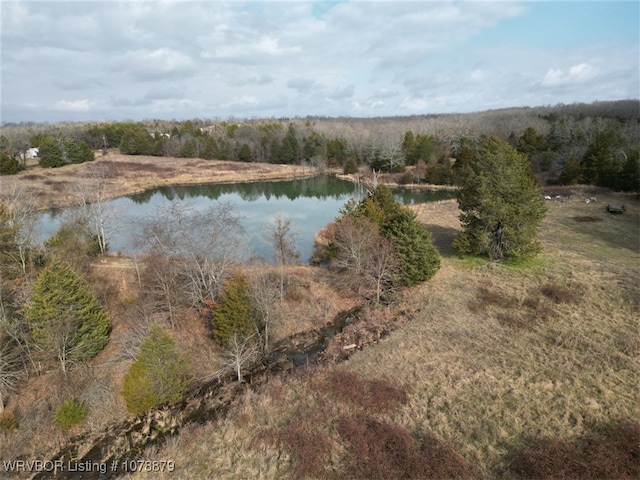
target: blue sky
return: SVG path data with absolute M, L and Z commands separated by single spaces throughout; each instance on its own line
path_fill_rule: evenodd
M 478 111 L 497 108 L 636 98 L 640 97 L 639 1 L 516 2 L 512 1 L 404 1 L 279 2 L 107 1 L 1 1 L 0 121 L 85 121 L 159 119 L 287 117 L 298 116 L 385 116 Z

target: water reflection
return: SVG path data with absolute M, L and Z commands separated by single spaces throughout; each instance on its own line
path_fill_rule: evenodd
M 361 198 L 366 192 L 363 187 L 331 176 L 318 176 L 313 178 L 283 181 L 163 187 L 109 201 L 107 207 L 118 213 L 109 222 L 108 229 L 111 233 L 109 243 L 112 252 L 130 253 L 135 251 L 133 241 L 145 219 L 177 202 L 187 203 L 192 210 L 200 212 L 212 206 L 214 202 L 229 202 L 242 218 L 242 225 L 249 239 L 253 254 L 270 261 L 272 256 L 271 248 L 264 243 L 262 232 L 265 224 L 278 214 L 292 218 L 298 233 L 298 247 L 305 262 L 312 254 L 315 233 L 334 219 L 343 205 L 351 198 Z M 393 189 L 394 197 L 403 204 L 422 203 L 453 197 L 451 192 L 400 189 Z M 40 223 L 42 240 L 54 234 L 61 222 L 60 211 L 43 213 Z M 65 209 L 67 213 L 74 209 Z

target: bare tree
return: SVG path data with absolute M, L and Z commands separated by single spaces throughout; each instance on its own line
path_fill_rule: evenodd
M 258 347 L 255 341 L 255 334 L 245 335 L 236 333 L 230 338 L 225 350 L 225 355 L 227 359 L 226 366 L 229 368 L 233 368 L 236 373 L 238 382 L 243 382 L 243 377 L 242 370 L 243 366 L 256 356 L 258 352 Z
M 264 236 L 266 240 L 272 247 L 274 251 L 273 256 L 275 261 L 280 267 L 280 303 L 282 306 L 284 293 L 284 267 L 288 264 L 298 262 L 300 258 L 300 254 L 296 244 L 297 233 L 292 218 L 284 218 L 281 214 L 277 214 L 272 221 L 266 224 L 264 228 Z
M 108 248 L 108 239 L 112 233 L 108 228 L 109 221 L 118 215 L 117 209 L 107 204 L 109 199 L 107 196 L 107 174 L 104 168 L 94 165 L 88 167 L 87 173 L 88 183 L 79 182 L 76 186 L 77 194 L 85 214 L 91 227 L 92 232 L 96 237 L 99 245 L 100 253 L 104 254 Z
M 31 255 L 33 251 L 35 243 L 35 235 L 37 215 L 37 209 L 32 197 L 26 194 L 25 190 L 16 184 L 14 184 L 10 192 L 10 197 L 5 211 L 6 219 L 5 224 L 13 240 L 14 248 L 7 251 L 7 255 L 18 265 L 22 275 L 27 278 L 31 260 Z
M 4 339 L 10 342 L 19 354 L 13 358 L 15 361 L 20 363 L 23 374 L 28 375 L 30 371 L 37 371 L 38 367 L 34 356 L 30 339 L 30 330 L 23 317 L 20 317 L 10 314 L 10 309 L 6 302 L 5 286 L 0 275 L 0 343 Z M 31 287 L 22 289 L 18 292 L 22 298 L 14 299 L 13 310 L 20 309 L 25 305 L 31 294 Z
M 359 292 L 363 290 L 374 293 L 376 302 L 380 301 L 384 285 L 391 282 L 397 270 L 397 263 L 391 242 L 380 234 L 376 225 L 366 218 L 345 216 L 337 223 L 332 241 L 337 248 L 337 266 L 343 269 L 346 274 L 345 278 L 349 287 Z
M 0 414 L 4 411 L 5 402 L 7 397 L 14 391 L 15 386 L 21 375 L 18 366 L 19 362 L 17 361 L 14 349 L 10 348 L 9 344 L 0 337 Z
M 262 355 L 265 356 L 269 353 L 271 329 L 276 316 L 276 310 L 275 306 L 279 296 L 279 289 L 274 283 L 272 276 L 267 273 L 258 276 L 253 279 L 251 295 L 253 303 L 259 317 L 259 326 L 258 333 L 261 338 Z
M 216 299 L 223 283 L 244 259 L 246 254 L 246 242 L 239 216 L 231 204 L 222 203 L 203 212 L 194 211 L 190 206 L 181 203 L 156 211 L 155 215 L 144 221 L 139 234 L 138 244 L 146 246 L 146 258 L 144 271 L 155 291 L 163 300 L 164 306 L 169 313 L 171 326 L 175 326 L 176 307 L 180 305 L 199 306 Z

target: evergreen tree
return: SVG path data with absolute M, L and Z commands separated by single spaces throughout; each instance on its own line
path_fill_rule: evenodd
M 295 128 L 293 124 L 289 124 L 288 131 L 284 138 L 283 138 L 279 154 L 280 154 L 280 163 L 289 164 L 297 163 L 301 155 L 301 149 L 299 140 L 298 140 Z
M 594 140 L 588 147 L 583 157 L 581 165 L 583 170 L 584 180 L 590 184 L 612 188 L 617 188 L 619 181 L 619 175 L 622 168 L 621 155 L 625 140 L 617 130 L 610 128 L 599 133 Z
M 53 137 L 46 135 L 40 139 L 38 144 L 39 152 L 38 154 L 40 166 L 47 168 L 56 168 L 61 166 L 65 163 L 60 149 L 57 142 Z
M 458 191 L 457 198 L 462 213 L 460 217 L 463 229 L 454 242 L 455 247 L 462 253 L 488 255 L 490 259 L 499 261 L 511 257 L 526 257 L 536 254 L 541 248 L 535 238 L 537 229 L 546 211 L 542 193 L 535 181 L 528 161 L 508 144 L 494 137 L 484 137 L 473 162 L 464 168 L 462 188 Z
M 440 255 L 433 244 L 430 232 L 418 221 L 415 213 L 398 203 L 387 186 L 381 184 L 356 205 L 351 203 L 346 205 L 341 212 L 344 215 L 361 215 L 377 225 L 382 235 L 390 241 L 400 269 L 400 279 L 404 285 L 414 285 L 432 278 L 440 267 Z
M 168 403 L 174 403 L 182 399 L 189 381 L 187 362 L 182 358 L 173 338 L 166 333 L 161 327 L 155 326 L 141 343 L 138 358 L 130 367 L 125 375 L 122 393 L 129 411 L 134 414 L 142 414 L 157 406 Z
M 0 151 L 0 175 L 11 175 L 16 173 L 21 170 L 19 161 L 15 158 L 5 151 Z
M 440 256 L 433 244 L 430 232 L 418 221 L 414 212 L 404 207 L 399 209 L 386 220 L 383 231 L 388 238 L 392 239 L 392 245 L 400 264 L 400 269 L 404 284 L 411 286 L 427 280 L 433 277 L 440 267 Z
M 213 336 L 217 343 L 226 348 L 234 335 L 243 335 L 250 336 L 255 330 L 255 321 L 254 310 L 251 295 L 251 286 L 245 275 L 237 274 L 224 284 L 220 297 L 213 310 Z
M 138 155 L 149 155 L 153 154 L 154 147 L 154 143 L 153 139 L 147 130 L 143 125 L 134 123 L 123 124 L 124 132 L 119 147 L 121 154 Z
M 111 325 L 108 317 L 100 304 L 90 291 L 88 287 L 70 267 L 54 261 L 43 270 L 34 286 L 30 304 L 25 313 L 25 318 L 32 330 L 32 341 L 45 358 L 58 360 L 62 369 L 65 373 L 69 363 L 88 360 L 97 354 L 106 346 Z
M 558 183 L 566 185 L 574 185 L 582 183 L 583 179 L 583 168 L 581 163 L 579 159 L 576 155 L 572 155 L 567 162 L 560 172 L 558 179 Z
M 631 192 L 640 192 L 640 147 L 636 147 L 629 152 L 622 168 L 619 185 L 620 190 Z
M 246 162 L 251 162 L 253 159 L 253 155 L 250 147 L 247 143 L 243 143 L 238 150 L 237 156 L 239 161 Z
M 72 139 L 66 139 L 65 144 L 66 155 L 68 162 L 77 164 L 95 160 L 95 156 L 89 145 L 83 140 L 78 142 Z
M 346 174 L 353 174 L 357 173 L 358 169 L 358 167 L 355 159 L 354 156 L 349 156 L 345 163 L 344 164 L 343 173 Z

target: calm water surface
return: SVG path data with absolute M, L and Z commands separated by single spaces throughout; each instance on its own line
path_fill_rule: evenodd
M 319 176 L 307 179 L 282 181 L 208 185 L 163 187 L 109 201 L 106 207 L 116 213 L 108 226 L 110 251 L 115 252 L 130 253 L 135 251 L 133 242 L 142 220 L 177 202 L 185 202 L 192 209 L 205 210 L 219 202 L 230 203 L 242 218 L 242 223 L 254 254 L 271 261 L 272 249 L 263 241 L 262 234 L 264 226 L 279 214 L 292 219 L 298 233 L 297 240 L 302 260 L 307 261 L 312 253 L 315 233 L 332 221 L 339 213 L 340 208 L 351 198 L 361 198 L 367 191 L 351 182 L 338 179 L 332 176 Z M 453 197 L 452 192 L 402 189 L 394 189 L 394 195 L 399 202 L 406 204 L 429 202 Z M 44 239 L 54 234 L 69 208 L 45 213 L 40 220 L 40 238 Z

